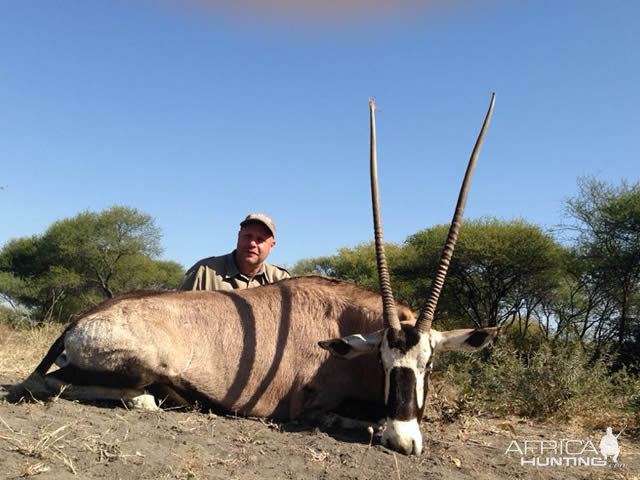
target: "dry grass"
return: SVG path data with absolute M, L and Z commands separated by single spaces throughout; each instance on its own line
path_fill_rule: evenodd
M 72 422 L 58 426 L 53 422 L 42 423 L 35 431 L 23 431 L 15 426 L 16 422 L 0 417 L 0 450 L 16 453 L 27 459 L 16 474 L 17 477 L 28 477 L 54 470 L 64 469 L 74 475 L 78 475 L 77 457 L 87 459 L 90 454 L 93 463 L 102 464 L 120 461 L 126 464 L 130 458 L 140 459 L 145 456 L 137 451 L 129 454 L 122 445 L 129 439 L 130 429 L 127 421 L 119 415 L 115 415 L 123 422 L 98 434 L 92 421 L 85 418 L 78 418 Z M 39 411 L 33 415 L 42 419 L 43 405 L 26 405 Z
M 38 364 L 51 345 L 64 329 L 64 325 L 52 324 L 46 324 L 41 327 L 25 329 L 15 329 L 0 322 L 0 349 L 3 353 L 0 357 L 0 376 L 4 376 L 19 379 L 26 378 Z
M 45 473 L 51 470 L 51 467 L 40 462 L 34 464 L 26 462 L 23 467 L 23 472 L 18 476 L 23 477 L 28 477 L 38 475 L 42 473 Z
M 42 461 L 33 464 L 27 461 L 24 466 L 23 476 L 31 476 L 48 471 L 51 467 L 45 462 L 52 463 L 54 459 L 61 460 L 68 470 L 75 475 L 76 473 L 72 458 L 64 451 L 65 445 L 64 440 L 70 433 L 74 424 L 69 424 L 63 425 L 51 431 L 50 426 L 42 427 L 39 434 L 35 437 L 27 435 L 12 428 L 3 418 L 0 422 L 9 433 L 0 435 L 0 439 L 5 441 L 10 445 L 9 450 L 17 452 L 24 456 Z
M 615 430 L 620 430 L 625 427 L 628 427 L 632 421 L 629 416 L 619 411 L 614 411 L 610 412 L 601 410 L 586 411 L 571 419 L 570 425 L 589 431 L 605 431 L 607 427 L 611 427 Z M 639 433 L 636 428 L 631 429 L 627 428 L 628 431 L 636 435 Z
M 322 462 L 326 460 L 329 456 L 329 453 L 325 452 L 321 450 L 316 450 L 310 447 L 307 447 L 307 452 L 310 456 L 313 461 Z
M 69 432 L 64 432 L 72 425 L 70 424 L 59 427 L 52 431 L 42 431 L 38 437 L 34 440 L 29 438 L 21 438 L 21 432 L 17 432 L 9 427 L 13 435 L 0 435 L 0 438 L 8 442 L 13 445 L 13 450 L 17 451 L 23 455 L 40 459 L 46 459 L 49 453 L 57 448 L 63 438 L 67 436 Z M 8 425 L 3 421 L 3 425 Z

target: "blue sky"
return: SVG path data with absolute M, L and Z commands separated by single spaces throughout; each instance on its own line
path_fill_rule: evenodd
M 547 229 L 563 222 L 564 201 L 577 193 L 576 179 L 589 175 L 611 183 L 638 182 L 640 141 L 640 1 L 505 1 L 470 0 L 418 2 L 398 1 L 396 11 L 362 0 L 352 0 L 349 11 L 339 9 L 340 2 L 304 2 L 309 8 L 295 11 L 285 0 L 235 2 L 245 8 L 228 9 L 229 2 L 128 0 L 47 2 L 25 0 L 0 2 L 0 243 L 43 232 L 55 221 L 86 210 L 99 211 L 116 204 L 134 207 L 153 216 L 163 232 L 164 257 L 188 266 L 203 257 L 232 251 L 240 219 L 256 209 L 274 216 L 280 231 L 270 261 L 291 267 L 300 259 L 331 254 L 344 246 L 352 247 L 372 238 L 368 177 L 368 96 L 376 99 L 380 180 L 386 241 L 399 242 L 418 230 L 450 220 L 462 175 L 493 90 L 497 95 L 494 117 L 472 183 L 466 217 L 522 218 Z M 313 3 L 335 6 L 314 10 Z M 255 5 L 269 4 L 268 14 Z

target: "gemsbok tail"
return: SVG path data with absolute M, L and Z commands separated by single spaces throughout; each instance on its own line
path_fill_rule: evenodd
M 33 399 L 50 397 L 54 393 L 48 390 L 45 383 L 44 377 L 56 360 L 64 352 L 64 340 L 68 331 L 74 324 L 67 327 L 59 337 L 55 340 L 42 360 L 33 372 L 22 382 L 10 388 L 6 398 L 10 402 L 18 402 L 22 400 L 28 401 Z

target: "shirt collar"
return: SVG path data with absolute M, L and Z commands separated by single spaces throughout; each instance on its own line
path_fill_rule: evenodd
M 225 263 L 225 277 L 228 278 L 241 277 L 247 280 L 251 280 L 246 275 L 240 272 L 237 266 L 235 259 L 236 249 L 231 254 L 227 255 Z M 263 274 L 269 282 L 270 280 L 265 267 L 265 263 L 263 263 L 260 270 L 251 278 L 257 277 Z

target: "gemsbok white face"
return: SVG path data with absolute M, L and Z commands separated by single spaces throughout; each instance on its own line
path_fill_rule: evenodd
M 379 352 L 384 371 L 384 396 L 387 425 L 382 437 L 383 445 L 406 454 L 421 454 L 423 447 L 422 437 L 419 425 L 423 415 L 427 391 L 427 383 L 436 350 L 453 350 L 476 351 L 485 347 L 497 334 L 496 329 L 460 330 L 441 332 L 431 329 L 438 298 L 443 285 L 458 234 L 471 177 L 493 109 L 495 98 L 494 94 L 470 159 L 438 270 L 431 285 L 429 295 L 414 326 L 400 324 L 392 294 L 385 254 L 380 215 L 377 173 L 374 103 L 370 99 L 371 144 L 370 152 L 371 183 L 377 263 L 383 302 L 383 309 L 386 329 L 365 335 L 353 335 L 318 343 L 336 356 L 348 359 L 367 353 Z

